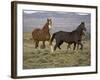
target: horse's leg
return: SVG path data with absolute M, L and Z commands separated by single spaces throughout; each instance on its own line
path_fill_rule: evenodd
M 39 41 L 35 41 L 35 48 L 37 48 L 39 43 Z
M 43 41 L 43 50 L 45 47 L 45 41 Z
M 69 42 L 67 48 L 68 49 L 69 49 L 71 44 Z
M 79 48 L 79 42 L 77 45 L 77 51 Z
M 79 49 L 79 44 L 80 46 L 81 51 L 83 48 L 83 43 L 82 45 L 81 41 L 78 41 L 77 45 L 77 49 Z
M 54 52 L 56 49 L 59 45 L 60 41 L 56 40 L 56 43 L 54 47 Z
M 58 48 L 61 49 L 60 45 L 58 45 Z
M 54 48 L 54 52 L 56 50 L 57 46 L 57 44 L 55 44 Z
M 74 51 L 76 47 L 76 43 L 74 43 L 74 45 L 73 49 Z
M 79 43 L 81 46 L 81 48 L 79 49 L 83 50 L 83 45 L 80 41 Z
M 60 45 L 63 44 L 63 41 L 61 41 L 58 46 L 59 49 L 61 49 Z

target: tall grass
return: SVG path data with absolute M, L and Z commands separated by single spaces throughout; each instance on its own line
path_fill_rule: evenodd
M 89 40 L 83 41 L 84 45 L 83 43 L 84 47 L 83 50 L 72 50 L 73 45 L 72 44 L 71 49 L 67 50 L 67 44 L 65 43 L 64 42 L 61 46 L 62 49 L 61 50 L 57 49 L 56 51 L 52 53 L 50 49 L 49 43 L 47 41 L 46 44 L 46 48 L 44 49 L 39 48 L 35 49 L 34 47 L 34 43 L 31 39 L 30 41 L 31 35 L 31 33 L 26 33 L 25 31 L 24 36 L 24 40 L 23 38 L 24 44 L 23 60 L 23 69 L 29 69 L 44 68 L 48 68 L 63 67 L 67 67 L 82 66 L 89 66 L 91 63 L 90 59 L 91 57 L 90 46 L 90 42 Z M 39 47 L 41 45 L 42 45 L 40 41 Z M 56 42 L 53 42 L 53 46 L 55 43 Z

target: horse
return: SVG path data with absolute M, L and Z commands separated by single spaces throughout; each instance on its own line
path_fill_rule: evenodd
M 71 46 L 70 48 L 71 44 L 73 44 L 73 42 L 69 42 L 67 48 L 67 49 L 71 48 Z M 85 36 L 85 33 L 83 32 L 79 35 L 81 36 L 80 40 L 81 38 L 80 43 L 82 39 L 82 36 Z M 62 42 L 61 41 L 58 47 L 60 49 L 61 49 L 60 45 L 64 43 Z M 79 49 L 79 44 L 77 44 L 77 49 Z M 74 42 L 74 44 L 75 44 L 75 43 Z M 76 47 L 75 46 L 75 48 L 76 48 Z M 81 49 L 81 48 L 80 47 L 80 49 Z
M 78 27 L 74 30 L 72 32 L 60 31 L 54 33 L 51 38 L 50 42 L 51 48 L 52 46 L 52 42 L 55 38 L 56 42 L 56 45 L 55 43 L 54 49 L 53 48 L 52 53 L 53 51 L 54 50 L 55 51 L 57 47 L 60 49 L 60 45 L 64 42 L 69 44 L 70 45 L 74 43 L 73 51 L 74 49 L 75 51 L 76 45 L 76 44 L 81 45 L 81 49 L 83 49 L 83 44 L 81 43 L 82 37 L 83 30 L 84 31 L 86 31 L 85 24 L 84 22 L 81 22 L 79 26 L 78 24 Z
M 35 48 L 37 48 L 40 40 L 41 42 L 42 40 L 43 46 L 44 49 L 45 47 L 45 41 L 49 41 L 50 39 L 50 35 L 51 37 L 49 30 L 51 29 L 52 25 L 52 20 L 48 18 L 47 17 L 47 22 L 45 24 L 42 29 L 40 29 L 38 28 L 33 30 L 32 33 L 32 39 L 34 40 L 35 44 Z

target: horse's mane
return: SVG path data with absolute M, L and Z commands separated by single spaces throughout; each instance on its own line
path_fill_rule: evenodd
M 78 27 L 70 33 L 73 34 L 77 32 L 80 32 L 78 33 L 82 32 L 81 28 L 80 28 L 83 23 L 79 24 L 81 25 L 78 25 Z
M 47 22 L 43 27 L 42 29 L 44 30 L 45 29 L 49 29 L 48 24 Z

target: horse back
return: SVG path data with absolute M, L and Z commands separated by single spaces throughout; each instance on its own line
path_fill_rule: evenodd
M 76 42 L 81 39 L 80 38 L 79 36 L 81 36 L 76 32 L 70 32 L 60 31 L 55 33 L 55 38 L 60 41 L 71 42 Z
M 70 36 L 70 32 L 60 31 L 55 33 L 55 38 L 61 40 L 65 40 L 69 38 Z

